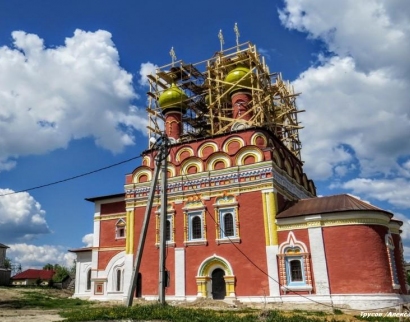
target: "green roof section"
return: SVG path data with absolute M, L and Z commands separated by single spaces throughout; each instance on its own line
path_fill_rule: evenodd
M 225 82 L 230 83 L 226 85 L 226 89 L 228 89 L 233 86 L 232 85 L 236 84 L 234 87 L 229 90 L 230 95 L 234 92 L 244 88 L 245 87 L 252 87 L 251 75 L 250 74 L 250 69 L 242 65 L 240 65 L 236 67 L 236 68 L 229 72 L 225 79 Z
M 182 109 L 182 112 L 185 113 L 186 109 L 186 101 L 188 98 L 186 94 L 174 83 L 173 83 L 170 88 L 163 92 L 160 96 L 158 100 L 159 105 L 162 109 L 164 113 L 167 109 L 176 108 Z

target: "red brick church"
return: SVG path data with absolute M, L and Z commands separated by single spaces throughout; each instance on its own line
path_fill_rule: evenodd
M 348 195 L 317 197 L 314 182 L 304 173 L 298 131 L 301 127 L 297 119 L 296 94 L 290 84 L 283 81 L 279 73 L 272 73 L 254 45 L 247 43 L 219 52 L 201 63 L 193 64 L 172 60 L 171 64 L 158 69 L 155 74 L 149 75 L 148 112 L 150 138 L 163 130 L 171 142 L 168 158 L 168 205 L 161 205 L 159 189 L 155 197 L 136 288 L 135 296 L 150 300 L 158 300 L 159 213 L 162 207 L 167 207 L 166 236 L 166 266 L 170 276 L 165 299 L 191 301 L 201 298 L 255 302 L 306 302 L 313 301 L 359 309 L 387 307 L 408 300 L 400 228 L 403 223 L 392 218 L 393 214 Z M 143 153 L 142 164 L 126 175 L 124 193 L 86 199 L 95 204 L 94 223 L 94 238 L 92 247 L 74 250 L 77 254 L 77 270 L 75 296 L 97 300 L 124 300 L 127 296 L 151 183 L 156 165 L 157 149 L 147 141 L 147 150 Z

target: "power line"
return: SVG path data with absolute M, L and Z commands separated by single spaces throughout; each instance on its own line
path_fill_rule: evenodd
M 117 166 L 134 160 L 142 157 L 141 153 L 140 155 L 131 158 L 126 160 L 121 161 L 117 163 L 113 164 L 94 170 L 81 174 L 64 179 L 45 184 L 29 188 L 2 194 L 0 196 L 1 197 L 20 193 L 39 189 L 46 187 L 55 185 L 83 177 L 102 171 L 112 168 Z
M 250 263 L 258 270 L 281 287 L 285 288 L 287 291 L 303 298 L 314 303 L 334 309 L 337 309 L 347 311 L 361 311 L 357 309 L 353 309 L 337 307 L 332 304 L 328 304 L 317 301 L 308 297 L 304 295 L 291 290 L 284 285 L 283 285 L 277 280 L 271 276 L 261 268 L 246 254 L 227 236 L 227 238 L 232 245 L 236 248 L 236 250 L 240 252 L 246 259 Z M 215 219 L 213 215 L 209 211 L 206 206 L 203 202 L 195 188 L 192 187 L 192 189 L 204 207 L 205 210 L 211 218 L 216 225 L 218 229 L 222 230 L 225 236 L 225 231 Z M 397 308 L 398 305 L 410 304 L 410 302 L 404 302 L 406 303 L 401 303 L 397 305 L 384 307 L 380 308 L 370 309 L 366 309 L 366 311 L 375 311 L 382 310 L 390 308 Z M 187 180 L 189 180 L 186 174 L 184 174 Z M 328 295 L 331 297 L 331 294 Z

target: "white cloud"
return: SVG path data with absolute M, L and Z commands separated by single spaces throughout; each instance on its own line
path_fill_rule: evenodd
M 93 244 L 93 235 L 91 232 L 90 234 L 86 234 L 88 235 L 83 236 L 82 241 L 85 245 L 85 247 L 91 247 Z
M 23 270 L 27 269 L 32 268 L 40 269 L 47 264 L 58 264 L 70 268 L 73 264 L 73 262 L 76 258 L 76 254 L 67 252 L 67 248 L 63 246 L 47 245 L 37 246 L 24 243 L 19 243 L 17 244 L 8 244 L 9 248 L 7 251 L 7 257 L 10 258 L 13 264 L 21 264 Z
M 303 73 L 294 83 L 295 88 L 302 93 L 299 102 L 299 107 L 308 111 L 300 115 L 300 119 L 305 127 L 300 133 L 301 139 L 304 144 L 303 156 L 306 162 L 306 172 L 317 179 L 326 179 L 332 175 L 332 169 L 338 165 L 344 165 L 357 159 L 362 175 L 370 175 L 378 173 L 388 174 L 398 170 L 397 158 L 408 154 L 410 150 L 410 142 L 404 134 L 409 132 L 410 124 L 410 116 L 408 112 L 407 94 L 410 90 L 410 84 L 398 79 L 388 78 L 382 72 L 377 71 L 367 74 L 357 71 L 353 59 L 349 57 L 344 58 L 332 57 L 323 66 L 312 67 Z M 318 155 L 322 164 L 318 164 Z
M 394 0 L 388 2 L 381 0 L 370 0 L 365 2 L 350 0 L 334 2 L 325 0 L 314 1 L 304 0 L 286 0 L 286 8 L 278 13 L 283 24 L 288 28 L 308 33 L 310 37 L 322 39 L 327 45 L 329 50 L 339 56 L 344 57 L 350 56 L 354 58 L 359 70 L 367 72 L 377 69 L 386 69 L 400 75 L 407 76 L 410 68 L 410 63 L 407 57 L 410 50 L 410 4 L 404 1 Z
M 386 201 L 398 208 L 410 208 L 410 181 L 403 178 L 383 179 L 359 178 L 355 178 L 339 185 L 341 188 L 349 190 L 356 194 L 380 201 Z
M 387 3 L 383 1 L 375 0 L 364 3 L 359 1 L 343 1 L 336 4 L 325 0 L 313 2 L 305 0 L 286 0 L 284 9 L 279 11 L 281 21 L 288 28 L 306 32 L 309 37 L 322 40 L 333 56 L 329 57 L 319 55 L 318 64 L 303 72 L 294 83 L 295 89 L 302 93 L 298 103 L 300 108 L 308 112 L 300 114 L 300 119 L 305 127 L 300 133 L 304 148 L 302 155 L 306 162 L 305 171 L 315 179 L 329 179 L 339 168 L 354 162 L 364 177 L 376 174 L 391 175 L 401 170 L 397 158 L 409 156 L 410 142 L 407 138 L 410 126 L 410 116 L 408 104 L 410 61 L 407 57 L 410 50 L 410 5 L 395 1 Z
M 403 246 L 404 252 L 404 258 L 405 262 L 409 263 L 410 261 L 410 247 L 406 246 Z
M 155 74 L 156 69 L 158 69 L 158 66 L 149 62 L 146 63 L 142 63 L 139 71 L 140 77 L 139 84 L 143 86 L 147 86 L 149 85 L 147 75 L 153 74 L 154 76 Z
M 77 29 L 73 36 L 65 39 L 65 45 L 54 48 L 45 48 L 43 40 L 36 35 L 18 31 L 12 33 L 13 47 L 4 46 L 0 48 L 0 99 L 1 103 L 0 114 L 0 170 L 7 170 L 15 166 L 15 159 L 23 155 L 46 153 L 57 148 L 66 147 L 71 140 L 87 137 L 93 137 L 97 145 L 115 152 L 120 152 L 124 146 L 134 143 L 133 131 L 136 129 L 145 132 L 145 113 L 132 105 L 132 101 L 138 97 L 133 88 L 131 75 L 120 67 L 118 52 L 111 39 L 111 34 L 106 31 L 87 32 Z
M 11 242 L 30 240 L 39 235 L 51 233 L 46 221 L 45 215 L 46 213 L 41 207 L 41 206 L 29 193 L 25 192 L 14 194 L 12 190 L 8 189 L 0 189 L 0 202 L 0 234 L 2 242 L 10 243 Z
M 285 0 L 285 7 L 279 11 L 279 16 L 284 27 L 306 33 L 309 38 L 322 41 L 325 46 L 325 53 L 317 53 L 318 61 L 299 76 L 294 83 L 295 90 L 302 93 L 298 100 L 298 107 L 307 111 L 298 117 L 304 127 L 300 134 L 303 145 L 302 156 L 305 162 L 304 169 L 313 180 L 329 180 L 331 188 L 343 189 L 379 203 L 387 202 L 406 213 L 410 207 L 410 139 L 410 113 L 407 95 L 410 91 L 410 61 L 407 56 L 410 51 L 410 2 L 395 0 L 390 1 L 370 0 L 365 2 L 350 0 L 336 2 L 324 0 L 313 1 L 303 0 Z M 401 215 L 405 222 L 403 231 L 410 228 L 407 218 Z M 403 239 L 410 245 L 410 237 L 404 232 Z M 409 248 L 405 246 L 405 254 L 409 260 Z

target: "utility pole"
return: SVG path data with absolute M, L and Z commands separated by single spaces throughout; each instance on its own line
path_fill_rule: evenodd
M 159 148 L 159 152 L 156 158 L 154 173 L 151 183 L 143 224 L 137 251 L 134 263 L 130 284 L 127 297 L 126 306 L 128 307 L 132 306 L 134 294 L 143 252 L 152 208 L 154 198 L 160 170 L 162 169 L 162 192 L 165 191 L 165 195 L 161 193 L 161 215 L 165 208 L 165 224 L 166 226 L 167 195 L 166 197 L 167 177 L 167 168 L 168 146 L 168 139 L 165 135 L 156 140 L 152 149 Z M 164 262 L 160 269 L 165 266 L 165 256 L 163 255 L 162 256 Z M 166 238 L 162 238 L 166 243 Z M 160 283 L 164 280 L 160 278 Z M 165 255 L 165 246 L 163 252 Z M 165 290 L 161 293 L 165 294 Z M 165 295 L 164 297 L 164 304 L 165 302 Z
M 168 146 L 168 141 L 164 139 L 161 149 L 163 149 L 162 155 L 161 172 L 161 200 L 160 223 L 160 228 L 159 235 L 160 239 L 159 256 L 159 303 L 163 305 L 165 304 L 165 289 L 167 285 L 167 273 L 165 265 L 166 257 L 166 234 L 167 212 L 168 205 L 167 202 L 167 178 L 168 174 L 167 167 Z

